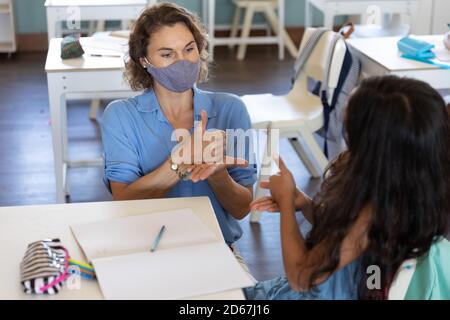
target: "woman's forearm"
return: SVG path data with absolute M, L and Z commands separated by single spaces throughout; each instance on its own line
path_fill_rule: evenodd
M 165 197 L 167 193 L 179 180 L 178 176 L 170 167 L 170 162 L 168 159 L 159 167 L 150 173 L 140 178 L 119 191 L 113 194 L 114 200 L 127 200 L 150 199 L 161 198 Z
M 208 182 L 213 190 L 220 204 L 224 207 L 226 211 L 233 215 L 237 219 L 243 219 L 248 214 L 250 210 L 249 206 L 253 198 L 252 193 L 249 189 L 235 182 L 225 169 L 213 175 L 208 178 Z

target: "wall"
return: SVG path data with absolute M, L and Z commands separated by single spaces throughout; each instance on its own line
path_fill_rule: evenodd
M 17 30 L 17 34 L 42 33 L 46 33 L 46 15 L 44 6 L 45 0 L 15 0 L 15 11 Z M 286 0 L 286 25 L 289 27 L 294 27 L 303 26 L 304 22 L 304 0 Z M 216 20 L 217 24 L 230 24 L 231 22 L 234 10 L 234 6 L 231 0 L 216 0 Z M 173 2 L 182 5 L 193 11 L 201 12 L 201 0 L 178 0 Z M 322 21 L 323 17 L 321 13 L 315 10 L 314 15 L 314 22 L 318 24 Z M 264 20 L 260 17 L 256 17 L 255 22 Z

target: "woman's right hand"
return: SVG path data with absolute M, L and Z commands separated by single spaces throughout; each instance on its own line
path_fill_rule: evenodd
M 208 117 L 206 111 L 201 110 L 201 122 L 197 124 L 192 135 L 184 136 L 177 146 L 172 152 L 171 158 L 172 162 L 176 163 L 185 168 L 187 172 L 191 173 L 190 178 L 193 182 L 197 182 L 201 180 L 205 180 L 216 173 L 229 167 L 239 166 L 244 167 L 248 167 L 248 161 L 242 158 L 235 158 L 226 155 L 226 133 L 222 130 L 207 130 Z M 184 152 L 190 153 L 190 156 L 184 156 Z M 181 149 L 182 154 L 178 153 Z
M 264 196 L 253 201 L 250 205 L 250 209 L 255 210 L 262 211 L 275 212 L 279 212 L 279 207 L 278 205 L 272 196 Z M 302 211 L 310 206 L 311 200 L 306 194 L 297 188 L 296 187 L 294 203 L 296 211 L 302 210 Z M 260 184 L 261 188 L 266 189 L 270 189 L 269 181 L 262 181 Z

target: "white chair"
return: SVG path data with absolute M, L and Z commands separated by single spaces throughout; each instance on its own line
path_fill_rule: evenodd
M 242 42 L 239 46 L 237 57 L 238 60 L 242 60 L 245 58 L 247 43 L 244 42 L 249 37 L 252 25 L 252 22 L 254 14 L 260 12 L 264 14 L 272 29 L 276 35 L 278 35 L 279 23 L 279 19 L 276 12 L 279 6 L 278 4 L 278 0 L 232 0 L 236 7 L 231 30 L 230 38 L 236 38 L 240 24 L 241 11 L 245 10 L 244 18 L 241 35 Z M 297 48 L 283 26 L 283 41 L 290 54 L 295 58 L 297 55 Z M 261 42 L 262 45 L 265 42 Z
M 444 99 L 447 105 L 450 106 L 450 95 L 448 95 L 444 97 Z
M 320 177 L 328 163 L 328 160 L 312 134 L 323 127 L 323 106 L 320 98 L 310 93 L 307 85 L 309 77 L 319 81 L 323 81 L 328 57 L 331 47 L 333 32 L 328 30 L 322 37 L 312 52 L 302 71 L 296 80 L 290 92 L 285 96 L 275 96 L 270 94 L 247 95 L 242 97 L 250 116 L 253 129 L 267 129 L 268 137 L 277 129 L 280 138 L 289 138 L 295 150 L 313 177 Z M 270 175 L 273 170 L 270 152 L 277 152 L 279 142 L 275 133 L 270 140 L 266 138 L 265 151 L 259 164 L 258 180 L 255 192 L 255 199 L 264 195 L 264 190 L 259 186 L 260 181 Z M 334 48 L 328 79 L 329 92 L 336 88 L 346 49 L 344 40 L 339 40 Z M 300 53 L 315 29 L 310 28 L 305 31 L 300 48 Z M 253 211 L 251 215 L 251 222 L 258 222 L 261 212 Z M 298 139 L 291 138 L 301 138 L 304 144 L 303 146 Z M 306 150 L 309 149 L 310 155 Z
M 404 300 L 409 286 L 413 277 L 417 264 L 417 258 L 405 260 L 399 268 L 389 289 L 388 300 Z

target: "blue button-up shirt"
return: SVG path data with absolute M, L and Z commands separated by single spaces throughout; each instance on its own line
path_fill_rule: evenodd
M 171 140 L 173 128 L 162 111 L 154 91 L 150 89 L 135 97 L 127 99 L 115 101 L 109 104 L 104 113 L 101 125 L 105 162 L 105 173 L 104 182 L 110 191 L 109 181 L 129 184 L 157 169 L 170 155 L 177 142 Z M 196 121 L 200 121 L 201 110 L 206 110 L 208 117 L 207 129 L 217 129 L 221 130 L 232 129 L 250 129 L 251 123 L 246 107 L 240 98 L 232 94 L 207 92 L 194 87 L 194 116 Z M 179 182 L 167 193 L 167 197 L 182 197 L 209 196 L 224 237 L 227 243 L 231 244 L 241 237 L 242 231 L 237 220 L 222 207 L 212 189 L 206 180 L 195 183 L 189 180 Z M 230 167 L 228 171 L 231 177 L 238 183 L 244 186 L 251 186 L 255 183 L 256 171 L 253 155 L 253 150 L 246 150 L 245 158 L 252 161 L 248 167 Z M 246 148 L 251 145 L 246 139 Z

